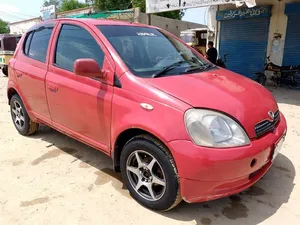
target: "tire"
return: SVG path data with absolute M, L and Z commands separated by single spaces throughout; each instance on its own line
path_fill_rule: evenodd
M 6 76 L 8 76 L 8 70 L 7 66 L 4 66 L 2 69 L 2 73 Z
M 136 136 L 126 143 L 121 153 L 121 172 L 124 182 L 133 198 L 142 205 L 152 210 L 167 211 L 173 208 L 181 202 L 180 185 L 177 170 L 173 159 L 168 151 L 160 142 L 148 135 L 143 135 L 139 136 Z M 142 163 L 137 163 L 137 154 Z M 150 195 L 149 187 L 152 189 L 153 195 Z M 140 188 L 136 189 L 139 183 L 141 183 Z
M 296 90 L 300 88 L 300 84 L 295 80 L 291 83 L 293 84 L 289 84 L 288 87 L 291 89 L 295 89 Z
M 22 101 L 18 95 L 15 95 L 11 98 L 10 103 L 10 108 L 12 120 L 16 129 L 21 135 L 28 136 L 35 133 L 38 130 L 39 124 L 34 122 L 30 119 Z
M 265 75 L 261 73 L 256 74 L 256 77 L 257 75 L 256 80 L 259 84 L 264 85 L 265 85 L 266 79 L 267 79 Z

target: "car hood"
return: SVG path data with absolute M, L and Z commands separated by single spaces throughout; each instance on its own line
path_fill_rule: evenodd
M 230 115 L 240 122 L 244 127 L 250 138 L 254 138 L 256 136 L 254 127 L 259 122 L 268 118 L 270 119 L 268 113 L 270 111 L 275 112 L 278 108 L 276 101 L 269 91 L 259 84 L 245 77 L 224 69 L 217 69 L 204 72 L 185 75 L 171 76 L 151 79 L 147 79 L 146 82 L 152 86 L 179 99 L 196 108 L 205 108 L 220 111 Z

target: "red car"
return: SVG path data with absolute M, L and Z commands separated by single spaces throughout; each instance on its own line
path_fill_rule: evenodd
M 123 179 L 131 194 L 142 205 L 157 210 L 168 210 L 175 206 L 183 199 L 189 203 L 205 201 L 219 198 L 240 192 L 254 184 L 268 171 L 282 144 L 287 130 L 286 121 L 271 93 L 259 84 L 247 78 L 211 64 L 193 49 L 189 47 L 178 38 L 161 29 L 140 24 L 105 20 L 75 19 L 59 19 L 44 22 L 33 27 L 22 37 L 14 56 L 9 63 L 8 97 L 13 123 L 20 134 L 29 135 L 37 131 L 39 124 L 44 124 L 97 149 L 112 157 L 115 171 L 121 171 Z

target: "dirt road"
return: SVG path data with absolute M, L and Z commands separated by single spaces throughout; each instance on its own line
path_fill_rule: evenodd
M 254 225 L 259 224 L 300 224 L 300 189 L 299 185 L 300 161 L 300 92 L 287 90 L 273 90 L 281 110 L 286 116 L 289 128 L 287 138 L 281 153 L 277 157 L 273 166 L 264 178 L 253 187 L 241 194 L 206 203 L 192 204 L 181 203 L 178 208 L 166 213 L 153 212 L 140 206 L 131 198 L 121 182 L 120 175 L 113 172 L 111 160 L 103 154 L 63 135 L 47 127 L 42 127 L 37 134 L 29 138 L 23 137 L 17 133 L 11 121 L 6 95 L 7 78 L 0 74 L 0 213 L 0 224 L 7 225 L 36 225 L 61 224 L 72 225 L 141 224 L 146 225 L 161 224 L 165 225 L 190 224 Z

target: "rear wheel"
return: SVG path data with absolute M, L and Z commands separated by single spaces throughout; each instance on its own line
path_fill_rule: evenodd
M 289 88 L 294 89 L 298 89 L 299 87 L 299 82 L 296 80 L 295 75 L 293 72 L 291 75 L 289 75 L 290 80 L 289 78 L 288 83 Z
M 34 122 L 30 119 L 22 101 L 18 95 L 14 95 L 11 99 L 10 101 L 10 105 L 11 115 L 15 127 L 19 133 L 26 136 L 34 133 L 38 130 L 39 124 Z
M 6 76 L 8 76 L 8 67 L 6 66 L 5 65 L 2 69 L 2 73 Z
M 121 154 L 121 171 L 123 179 L 132 196 L 141 204 L 148 208 L 155 210 L 161 210 L 166 211 L 171 209 L 181 202 L 181 198 L 178 174 L 172 156 L 169 154 L 167 149 L 159 142 L 150 136 L 138 136 L 130 140 L 125 146 Z

